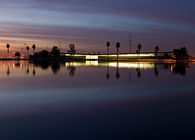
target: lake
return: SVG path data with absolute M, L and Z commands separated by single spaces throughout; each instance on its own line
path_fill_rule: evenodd
M 195 64 L 185 63 L 164 63 L 142 62 L 96 62 L 98 61 L 50 63 L 51 62 L 34 63 L 26 61 L 0 61 L 0 138 L 3 140 L 66 140 L 109 140 L 152 139 L 180 139 L 178 138 L 186 139 L 195 137 L 195 79 Z

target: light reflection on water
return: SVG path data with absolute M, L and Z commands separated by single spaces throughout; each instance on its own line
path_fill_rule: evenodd
M 164 63 L 144 62 L 108 62 L 89 61 L 83 62 L 51 62 L 53 63 L 47 62 L 41 62 L 43 63 L 36 62 L 34 63 L 26 61 L 0 61 L 0 67 L 1 65 L 0 73 L 1 73 L 0 77 L 9 76 L 24 76 L 31 75 L 35 76 L 36 74 L 41 75 L 43 75 L 52 71 L 54 75 L 55 74 L 58 74 L 57 73 L 62 70 L 59 69 L 66 69 L 70 72 L 69 73 L 70 76 L 74 76 L 75 72 L 78 67 L 105 67 L 108 75 L 109 69 L 117 68 L 116 69 L 117 72 L 120 69 L 127 69 L 132 70 L 136 69 L 138 76 L 141 76 L 141 71 L 144 70 L 153 69 L 156 76 L 157 75 L 159 74 L 159 69 L 167 69 L 167 70 L 172 72 L 173 73 L 177 73 L 183 75 L 185 75 L 190 66 L 190 63 Z
M 0 136 L 4 139 L 38 139 L 129 139 L 144 138 L 162 135 L 165 139 L 169 136 L 175 137 L 188 135 L 192 135 L 191 130 L 194 126 L 195 108 L 195 91 L 194 84 L 195 68 L 194 64 L 186 63 L 164 63 L 142 62 L 114 62 L 104 63 L 95 61 L 81 62 L 64 62 L 60 63 L 54 62 L 30 63 L 26 61 L 0 61 L 0 125 Z

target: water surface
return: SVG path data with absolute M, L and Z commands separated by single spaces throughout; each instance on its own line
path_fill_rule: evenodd
M 48 139 L 46 140 L 66 139 L 70 140 L 87 139 L 100 140 L 117 139 L 121 140 L 154 138 L 159 139 L 190 138 L 194 137 L 195 121 L 194 123 L 195 113 L 195 65 L 186 63 L 166 63 L 132 62 L 119 62 L 99 63 L 95 61 L 89 62 L 37 63 L 33 63 L 25 61 L 0 61 L 0 124 L 0 137 L 5 140 L 8 139 L 29 140 L 34 139 L 39 140 Z

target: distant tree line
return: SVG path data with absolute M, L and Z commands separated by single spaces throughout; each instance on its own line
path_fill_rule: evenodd
M 25 49 L 26 49 L 26 52 L 27 56 L 30 56 L 29 52 L 32 47 L 33 54 L 32 57 L 59 57 L 60 55 L 60 50 L 58 46 L 53 46 L 53 47 L 50 52 L 48 50 L 44 50 L 37 52 L 35 52 L 36 48 L 37 48 L 35 44 L 33 44 L 31 48 L 27 45 Z M 174 58 L 179 59 L 188 59 L 190 56 L 188 54 L 186 47 L 181 47 L 183 48 L 175 49 L 174 49 L 172 53 Z M 69 46 L 69 51 L 68 49 L 67 54 L 71 54 L 72 55 L 76 54 L 75 44 L 71 43 Z M 119 49 L 121 46 L 120 42 L 117 42 L 115 46 L 116 48 L 117 59 L 118 59 L 120 54 Z M 158 45 L 154 47 L 154 51 L 155 57 L 156 57 L 160 58 L 159 53 L 159 51 L 160 49 Z M 108 40 L 106 43 L 107 50 L 107 54 L 109 57 L 110 52 L 110 48 L 111 44 Z M 139 54 L 141 53 L 141 49 L 143 48 L 141 44 L 138 44 L 137 47 L 136 53 Z M 9 58 L 10 52 L 10 44 L 6 44 L 7 51 L 7 55 Z M 21 58 L 20 57 L 22 56 L 20 52 L 15 52 L 15 57 Z M 165 56 L 170 57 L 168 54 L 164 53 L 164 58 Z M 91 54 L 95 54 L 96 54 L 95 52 Z M 100 54 L 100 52 L 97 53 L 98 54 Z M 88 53 L 90 54 L 92 53 Z
M 174 49 L 173 51 L 173 55 L 177 58 L 188 58 L 189 57 L 186 47 L 183 47 L 179 49 Z

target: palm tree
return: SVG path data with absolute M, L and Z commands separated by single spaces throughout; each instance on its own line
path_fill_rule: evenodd
M 9 54 L 10 44 L 7 44 L 6 46 L 7 50 L 7 54 L 9 57 Z
M 160 46 L 156 46 L 155 49 L 155 55 L 157 56 L 158 55 L 159 47 Z
M 109 56 L 109 52 L 110 42 L 106 42 L 107 52 L 108 57 Z
M 138 51 L 136 52 L 140 53 L 141 48 L 142 50 L 142 45 L 140 44 L 139 43 L 137 47 Z
M 120 42 L 118 42 L 116 43 L 117 55 L 117 61 L 119 57 L 119 54 Z
M 33 55 L 34 55 L 36 47 L 36 45 L 34 43 L 32 47 L 33 51 Z
M 75 44 L 70 44 L 69 46 L 70 50 L 67 52 L 70 53 L 72 55 L 76 53 Z
M 26 48 L 27 52 L 27 56 L 29 56 L 29 52 L 30 48 L 28 45 Z

